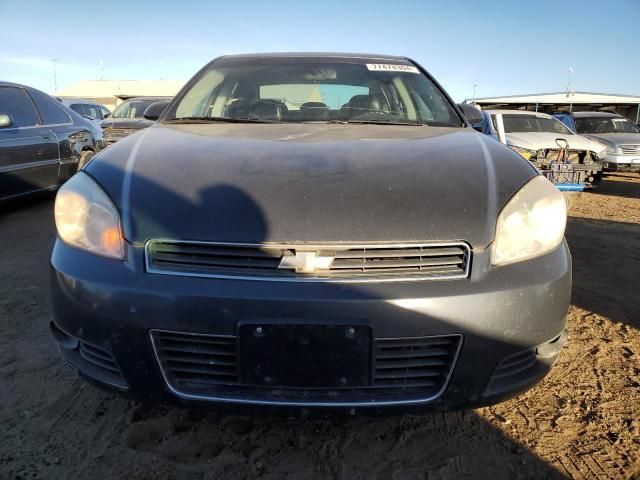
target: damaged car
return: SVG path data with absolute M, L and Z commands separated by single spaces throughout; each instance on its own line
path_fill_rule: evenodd
M 0 200 L 9 199 L 41 191 L 54 190 L 72 176 L 98 152 L 104 147 L 102 132 L 87 119 L 82 117 L 50 96 L 34 88 L 13 83 L 0 81 Z
M 604 170 L 608 172 L 640 172 L 640 128 L 632 123 L 629 119 L 613 112 L 586 112 L 562 113 L 553 114 L 554 116 L 580 134 L 604 144 L 606 148 L 604 155 Z
M 482 132 L 507 145 L 541 170 L 548 171 L 553 163 L 568 163 L 573 174 L 571 182 L 592 187 L 598 184 L 602 178 L 603 166 L 603 159 L 606 146 L 601 143 L 576 134 L 560 121 L 549 115 L 537 112 L 514 110 L 487 110 L 482 112 L 485 118 L 481 128 Z M 500 139 L 500 124 L 503 125 L 505 139 Z
M 467 408 L 499 402 L 530 388 L 548 373 L 566 339 L 565 325 L 571 290 L 571 258 L 564 234 L 567 212 L 563 195 L 523 156 L 475 131 L 445 91 L 417 62 L 398 56 L 329 53 L 228 55 L 213 60 L 189 81 L 151 127 L 125 138 L 100 153 L 59 191 L 55 205 L 56 238 L 51 257 L 51 329 L 64 358 L 84 377 L 98 385 L 141 399 L 238 408 L 364 412 Z

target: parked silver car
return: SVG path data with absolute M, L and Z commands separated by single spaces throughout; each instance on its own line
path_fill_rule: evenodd
M 103 105 L 88 100 L 73 98 L 58 97 L 58 99 L 61 103 L 88 120 L 92 122 L 95 126 L 100 127 L 103 120 L 110 116 L 111 113 L 109 109 Z
M 603 143 L 606 147 L 603 157 L 605 171 L 640 171 L 640 129 L 628 119 L 618 114 L 610 112 L 576 112 L 572 113 L 560 113 L 553 115 L 580 134 Z

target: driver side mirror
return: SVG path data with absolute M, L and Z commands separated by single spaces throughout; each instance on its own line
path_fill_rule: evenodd
M 105 119 L 109 117 L 110 117 L 111 114 L 109 113 L 104 113 L 103 115 L 103 119 Z
M 11 126 L 12 125 L 12 121 L 10 115 L 5 113 L 0 113 L 0 128 L 6 128 Z
M 150 120 L 157 120 L 162 113 L 166 107 L 170 102 L 168 101 L 159 101 L 161 102 L 156 102 L 150 105 L 144 110 L 143 115 L 145 119 Z
M 481 110 L 474 106 L 470 104 L 458 104 L 458 106 L 467 120 L 472 126 L 474 129 L 478 130 L 481 126 L 484 120 Z

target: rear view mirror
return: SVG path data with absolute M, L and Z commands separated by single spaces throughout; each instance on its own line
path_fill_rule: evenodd
M 161 102 L 156 102 L 150 105 L 144 110 L 143 115 L 145 119 L 150 120 L 157 120 L 162 113 L 166 107 L 170 102 L 168 101 L 159 101 Z
M 8 127 L 12 125 L 12 123 L 10 115 L 4 113 L 0 113 L 0 128 L 4 128 Z
M 475 128 L 483 122 L 483 118 L 481 110 L 474 106 L 470 104 L 458 104 L 458 106 L 461 110 L 468 122 Z

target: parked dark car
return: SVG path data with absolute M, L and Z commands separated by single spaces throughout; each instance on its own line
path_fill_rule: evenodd
M 103 147 L 102 134 L 100 130 L 52 97 L 36 89 L 8 82 L 0 82 L 0 200 L 42 190 L 53 189 L 57 187 L 69 178 L 97 152 Z
M 100 127 L 103 120 L 109 117 L 111 113 L 109 109 L 103 105 L 87 100 L 75 98 L 57 97 L 60 102 L 78 114 L 91 121 L 98 127 Z
M 604 170 L 610 172 L 622 171 L 631 172 L 640 172 L 640 129 L 627 118 L 613 112 L 560 112 L 553 115 L 559 120 L 578 133 L 584 136 L 600 142 L 606 146 L 606 150 L 603 155 L 604 163 Z
M 108 118 L 102 121 L 101 126 L 104 133 L 105 141 L 109 144 L 113 143 L 117 141 L 152 125 L 154 121 L 144 118 L 144 111 L 151 105 L 157 102 L 165 102 L 168 106 L 169 100 L 167 97 L 138 97 L 127 100 L 120 104 Z
M 262 407 L 347 409 L 351 411 L 386 409 L 460 408 L 493 403 L 529 388 L 548 372 L 565 340 L 565 321 L 571 289 L 571 259 L 564 237 L 566 205 L 562 194 L 520 155 L 472 129 L 456 105 L 420 65 L 404 57 L 339 54 L 263 54 L 220 57 L 203 68 L 174 99 L 153 126 L 106 149 L 60 190 L 54 206 L 58 236 L 51 256 L 52 331 L 66 360 L 91 381 L 142 398 Z

